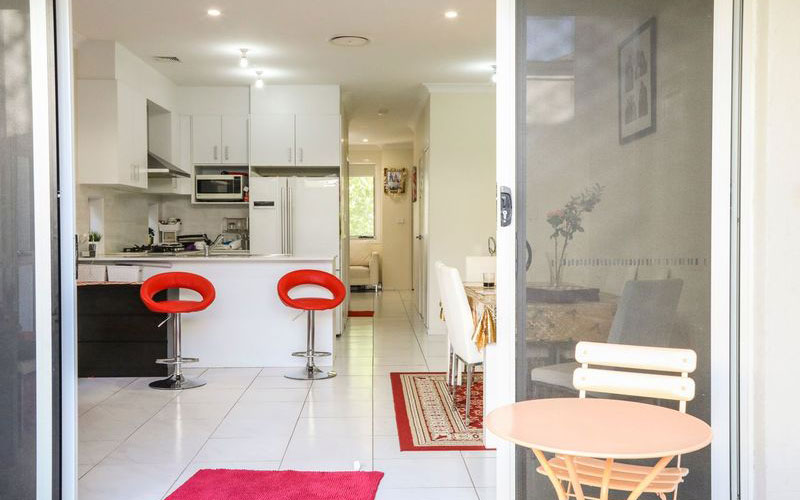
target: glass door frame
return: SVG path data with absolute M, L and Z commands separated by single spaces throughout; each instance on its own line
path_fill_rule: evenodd
M 711 455 L 712 479 L 712 500 L 729 500 L 737 497 L 739 480 L 738 421 L 738 265 L 738 227 L 739 173 L 738 163 L 740 61 L 741 0 L 714 0 L 712 116 L 711 249 L 711 396 L 712 400 L 711 423 L 714 433 Z M 525 284 L 526 199 L 525 194 L 525 74 L 516 70 L 524 66 L 525 46 L 524 0 L 497 0 L 496 32 L 497 96 L 497 139 L 496 176 L 498 189 L 507 188 L 513 197 L 512 223 L 504 228 L 497 218 L 497 344 L 487 351 L 487 364 L 493 372 L 486 391 L 495 395 L 487 404 L 489 409 L 516 401 L 516 388 L 522 386 L 515 373 L 517 345 L 515 336 L 502 333 L 524 331 L 524 313 L 525 297 L 519 284 Z M 514 446 L 491 436 L 487 443 L 497 447 L 497 498 L 515 499 L 516 465 Z

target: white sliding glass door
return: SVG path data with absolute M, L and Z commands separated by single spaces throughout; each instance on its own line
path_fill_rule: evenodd
M 515 383 L 505 396 L 507 401 L 578 396 L 572 385 L 575 344 L 580 341 L 693 349 L 697 354 L 696 395 L 687 412 L 711 424 L 716 437 L 711 447 L 682 457 L 682 465 L 691 471 L 680 488 L 681 499 L 730 499 L 731 296 L 732 187 L 732 117 L 734 22 L 734 3 L 711 0 L 597 0 L 499 0 L 498 11 L 498 185 L 512 194 L 513 218 L 509 226 L 498 228 L 498 342 L 494 355 L 514 366 L 504 375 Z M 530 450 L 498 444 L 498 498 L 537 499 L 556 498 L 550 480 L 535 471 L 538 464 Z

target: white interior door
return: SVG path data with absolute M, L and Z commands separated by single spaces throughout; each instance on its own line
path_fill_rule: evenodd
M 416 255 L 418 256 L 417 270 L 418 274 L 416 291 L 417 295 L 417 309 L 425 326 L 428 326 L 428 255 L 428 204 L 427 171 L 429 156 L 429 151 L 427 147 L 419 160 L 418 173 L 418 187 L 417 218 L 416 222 L 418 229 L 415 242 Z

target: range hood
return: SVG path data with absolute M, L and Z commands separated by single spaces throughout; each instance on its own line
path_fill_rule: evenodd
M 148 152 L 148 163 L 147 172 L 149 178 L 165 178 L 190 177 L 190 174 L 161 157 L 149 151 Z

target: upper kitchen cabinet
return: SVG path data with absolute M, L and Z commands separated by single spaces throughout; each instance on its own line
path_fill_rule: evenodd
M 297 160 L 296 164 L 302 166 L 339 166 L 341 158 L 340 153 L 340 127 L 341 119 L 339 115 L 295 115 L 295 139 Z
M 338 167 L 340 163 L 340 115 L 304 115 L 282 114 L 266 114 L 251 116 L 251 164 L 255 166 L 283 166 Z
M 101 184 L 143 189 L 147 188 L 147 99 L 131 87 L 117 80 L 80 80 L 76 81 L 76 151 L 78 182 L 84 184 Z
M 238 165 L 248 165 L 248 117 L 235 115 L 192 115 L 192 163 L 199 165 L 227 164 Z
M 270 114 L 268 115 L 251 115 L 251 164 L 259 166 L 295 166 L 295 116 L 291 114 Z

